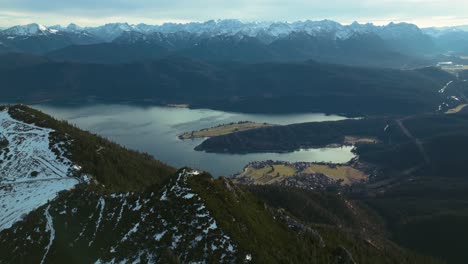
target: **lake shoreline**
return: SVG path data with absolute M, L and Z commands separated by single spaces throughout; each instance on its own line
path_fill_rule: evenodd
M 356 156 L 352 152 L 352 147 L 311 149 L 285 153 L 265 153 L 234 155 L 224 153 L 218 154 L 195 151 L 194 148 L 201 143 L 204 139 L 180 140 L 177 136 L 187 131 L 198 130 L 223 124 L 248 120 L 258 123 L 268 123 L 282 125 L 303 122 L 318 122 L 343 120 L 348 118 L 340 116 L 329 116 L 318 113 L 284 115 L 242 114 L 204 109 L 196 110 L 187 108 L 155 107 L 145 107 L 130 105 L 110 105 L 94 104 L 83 106 L 53 106 L 46 104 L 44 105 L 35 105 L 34 107 L 56 118 L 64 120 L 83 129 L 103 136 L 128 148 L 147 153 L 167 164 L 177 167 L 187 166 L 209 172 L 215 176 L 229 176 L 241 171 L 244 166 L 250 162 L 266 160 L 299 161 L 347 162 Z

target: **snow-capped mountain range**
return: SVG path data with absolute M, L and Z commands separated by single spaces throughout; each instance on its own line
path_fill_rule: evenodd
M 113 23 L 95 27 L 82 27 L 72 23 L 67 26 L 55 25 L 49 27 L 37 24 L 31 24 L 23 26 L 16 26 L 0 31 L 0 54 L 13 53 L 22 53 L 44 55 L 55 60 L 101 63 L 117 63 L 157 59 L 169 56 L 180 56 L 206 60 L 236 60 L 253 62 L 258 61 L 293 61 L 316 60 L 331 63 L 372 66 L 395 67 L 407 67 L 417 61 L 416 65 L 427 65 L 426 58 L 444 54 L 468 54 L 468 32 L 461 27 L 453 28 L 433 28 L 421 29 L 414 24 L 404 23 L 390 23 L 381 27 L 370 23 L 362 24 L 355 22 L 347 26 L 331 20 L 286 22 L 242 22 L 238 20 L 214 20 L 181 24 L 167 23 L 160 25 Z
M 378 26 L 371 24 L 360 24 L 356 22 L 349 25 L 343 25 L 337 22 L 329 20 L 315 21 L 279 22 L 249 22 L 245 23 L 238 20 L 211 20 L 203 23 L 195 22 L 183 24 L 167 23 L 160 25 L 153 25 L 141 24 L 131 25 L 127 23 L 112 23 L 96 27 L 81 27 L 73 23 L 65 27 L 58 25 L 48 27 L 37 24 L 31 24 L 23 26 L 17 26 L 1 31 L 1 34 L 15 36 L 26 36 L 54 34 L 58 32 L 77 33 L 87 32 L 106 41 L 112 41 L 124 33 L 124 32 L 133 31 L 145 34 L 155 33 L 157 32 L 166 34 L 180 32 L 187 32 L 198 35 L 216 36 L 221 35 L 242 35 L 252 37 L 256 37 L 262 35 L 267 35 L 275 38 L 288 35 L 294 32 L 305 32 L 311 35 L 326 34 L 331 34 L 337 38 L 344 39 L 348 38 L 355 33 L 367 33 L 371 32 L 382 36 L 397 37 L 406 31 L 408 34 L 421 33 L 422 31 L 415 25 L 404 23 L 395 24 L 391 23 L 386 26 Z

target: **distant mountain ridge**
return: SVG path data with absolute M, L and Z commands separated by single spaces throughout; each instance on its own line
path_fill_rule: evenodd
M 86 29 L 92 31 L 94 35 L 106 38 L 108 42 L 97 43 L 91 46 L 72 45 L 49 53 L 50 58 L 63 61 L 73 61 L 99 63 L 122 63 L 161 58 L 169 55 L 181 56 L 213 61 L 233 61 L 252 62 L 275 61 L 302 61 L 311 59 L 330 63 L 378 67 L 408 68 L 428 65 L 425 59 L 413 58 L 412 55 L 420 55 L 433 49 L 433 42 L 414 25 L 406 24 L 391 24 L 385 27 L 379 27 L 369 24 L 363 25 L 356 23 L 346 26 L 330 20 L 287 23 L 245 23 L 235 20 L 224 20 L 201 23 L 177 24 L 165 24 L 161 26 L 131 25 L 124 23 L 108 24 L 101 27 Z
M 468 51 L 468 33 L 460 30 L 422 29 L 413 24 L 405 23 L 392 23 L 382 26 L 354 23 L 345 26 L 332 20 L 287 22 L 243 22 L 229 18 L 228 20 L 212 20 L 205 22 L 195 22 L 183 24 L 167 23 L 160 25 L 117 23 L 111 23 L 95 27 L 81 27 L 73 23 L 65 27 L 58 25 L 48 27 L 37 24 L 16 26 L 0 31 L 0 54 L 15 52 L 46 55 L 52 59 L 63 61 L 76 61 L 90 63 L 128 63 L 138 61 L 164 58 L 168 56 L 183 56 L 212 61 L 233 61 L 252 62 L 275 61 L 305 61 L 310 59 L 330 63 L 375 67 L 412 68 L 434 64 L 436 55 L 451 52 L 462 53 Z
M 22 52 L 36 54 L 42 54 L 72 45 L 85 45 L 97 43 L 104 41 L 98 37 L 93 35 L 86 31 L 64 31 L 56 29 L 58 27 L 51 27 L 49 28 L 39 24 L 34 23 L 23 26 L 16 26 L 0 31 L 0 53 Z
M 58 25 L 48 27 L 37 24 L 31 24 L 23 26 L 15 26 L 2 31 L 1 34 L 14 35 L 36 35 L 38 32 L 37 27 L 43 32 L 51 31 L 54 32 L 87 32 L 99 36 L 107 41 L 111 41 L 128 31 L 140 32 L 145 34 L 158 32 L 166 34 L 180 32 L 187 32 L 199 35 L 208 35 L 212 36 L 223 35 L 236 35 L 238 34 L 253 37 L 266 34 L 275 37 L 287 36 L 293 32 L 306 32 L 311 35 L 317 35 L 325 32 L 333 34 L 335 38 L 345 39 L 351 36 L 355 33 L 375 33 L 381 36 L 386 36 L 397 37 L 401 34 L 405 34 L 401 29 L 407 29 L 414 33 L 420 33 L 420 29 L 416 25 L 404 23 L 391 23 L 385 26 L 377 26 L 371 23 L 363 24 L 356 22 L 349 25 L 343 25 L 337 22 L 331 20 L 313 21 L 309 20 L 293 22 L 243 22 L 233 19 L 227 19 L 225 20 L 211 20 L 204 22 L 193 22 L 184 24 L 168 23 L 160 25 L 154 25 L 142 24 L 131 25 L 127 23 L 109 23 L 101 26 L 93 27 L 81 27 L 72 23 L 65 27 Z

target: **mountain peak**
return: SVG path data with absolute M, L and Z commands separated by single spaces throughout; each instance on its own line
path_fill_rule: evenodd
M 111 41 L 122 35 L 123 32 L 136 30 L 139 27 L 130 25 L 126 22 L 122 23 L 109 23 L 102 26 L 96 27 L 89 27 L 85 28 L 85 30 L 97 36 L 98 36 L 107 41 Z
M 11 35 L 23 36 L 40 35 L 45 35 L 49 33 L 54 33 L 53 31 L 44 26 L 40 24 L 34 23 L 26 25 L 20 25 L 12 27 L 3 31 L 4 34 Z
M 78 31 L 83 29 L 83 28 L 74 23 L 71 23 L 65 28 L 69 31 Z

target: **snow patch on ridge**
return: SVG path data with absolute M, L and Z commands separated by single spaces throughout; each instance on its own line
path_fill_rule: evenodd
M 45 252 L 41 261 L 41 264 L 44 263 L 48 253 L 55 239 L 55 230 L 53 226 L 53 222 L 52 217 L 49 212 L 50 208 L 50 204 L 46 209 L 44 214 L 47 221 L 46 224 L 46 231 L 48 231 L 50 235 L 49 242 L 45 250 Z
M 98 219 L 96 223 L 96 227 L 91 241 L 89 242 L 88 246 L 91 246 L 94 241 L 96 234 L 99 229 L 101 221 L 102 221 L 103 213 L 105 206 L 105 199 L 104 199 L 101 197 L 98 202 L 98 207 L 100 207 L 99 215 Z
M 452 81 L 449 81 L 443 88 L 439 90 L 439 93 L 445 93 L 446 89 L 453 83 L 453 79 Z
M 58 156 L 49 148 L 50 143 L 49 136 L 53 130 L 39 127 L 16 120 L 11 117 L 7 110 L 0 112 L 0 139 L 6 139 L 9 145 L 0 151 L 0 231 L 11 227 L 15 222 L 19 221 L 26 215 L 37 208 L 45 204 L 56 197 L 58 192 L 70 189 L 80 182 L 76 178 L 72 177 L 72 162 L 62 154 Z
M 115 195 L 111 199 L 116 199 L 123 205 L 128 204 L 122 218 L 127 218 L 133 215 L 132 220 L 126 219 L 122 222 L 121 233 L 121 238 L 117 244 L 111 246 L 107 251 L 111 254 L 103 259 L 99 259 L 99 263 L 131 263 L 135 261 L 139 261 L 142 257 L 150 263 L 149 259 L 158 254 L 161 249 L 169 246 L 173 252 L 177 253 L 182 263 L 192 263 L 191 257 L 187 252 L 192 251 L 202 252 L 202 257 L 193 263 L 205 263 L 208 256 L 215 256 L 219 254 L 218 262 L 234 263 L 237 255 L 237 244 L 219 227 L 217 222 L 205 205 L 201 198 L 191 189 L 187 181 L 189 177 L 200 174 L 198 171 L 182 170 L 173 181 L 164 187 L 163 200 L 156 196 L 152 202 L 148 197 L 147 202 L 141 202 L 142 197 L 123 197 Z M 137 242 L 150 238 L 148 245 L 152 245 L 149 249 L 142 245 L 135 247 L 139 249 L 126 254 L 122 260 L 121 249 L 130 250 Z M 152 219 L 150 224 L 146 223 L 146 219 Z M 142 207 L 137 210 L 133 210 L 134 206 Z M 139 214 L 143 214 L 139 217 L 134 217 Z

